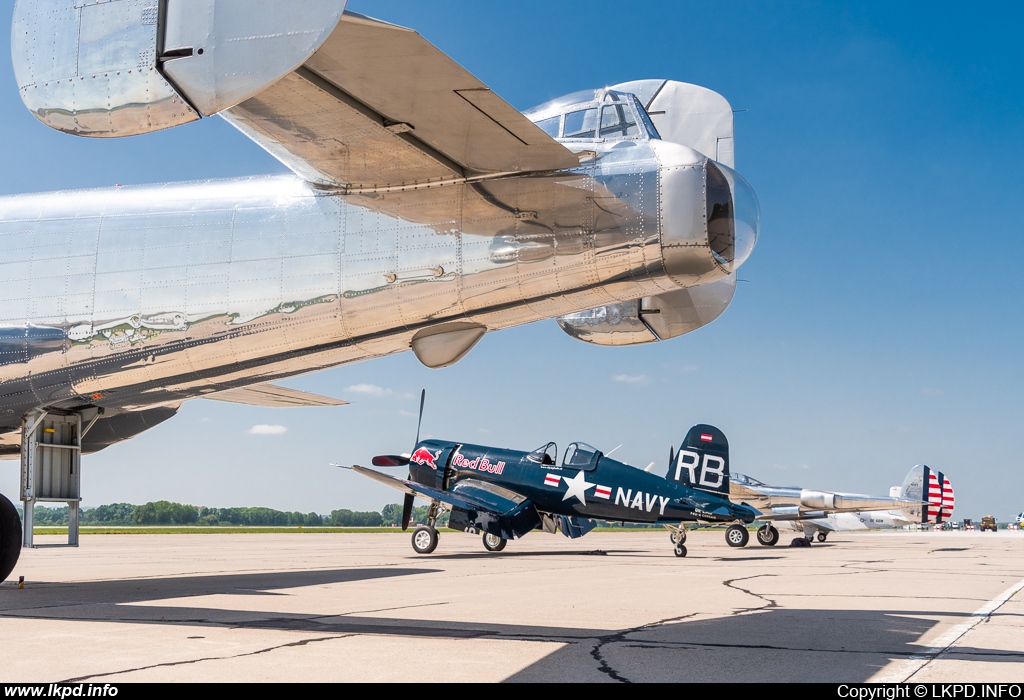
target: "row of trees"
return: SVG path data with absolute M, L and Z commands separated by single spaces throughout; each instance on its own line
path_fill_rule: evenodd
M 122 503 L 106 505 L 82 510 L 79 515 L 80 525 L 130 526 L 134 525 L 197 526 L 289 526 L 370 527 L 395 526 L 400 525 L 402 506 L 397 504 L 386 505 L 382 512 L 362 512 L 345 509 L 334 510 L 328 516 L 315 513 L 286 512 L 260 507 L 216 508 L 199 507 L 165 501 L 159 501 L 138 505 Z M 34 512 L 35 525 L 67 526 L 68 522 L 68 507 L 51 507 L 37 506 Z M 414 508 L 413 520 L 417 523 L 426 522 L 427 507 Z
M 159 525 L 170 526 L 214 526 L 397 527 L 401 524 L 402 504 L 385 505 L 381 512 L 362 512 L 345 509 L 334 510 L 328 516 L 314 513 L 286 512 L 261 507 L 216 508 L 199 507 L 165 501 L 159 501 L 138 505 L 123 503 L 105 505 L 80 511 L 80 525 L 107 526 Z M 35 510 L 35 526 L 64 526 L 68 524 L 68 506 L 53 508 L 37 506 Z M 414 524 L 425 524 L 427 520 L 428 506 L 413 507 L 411 519 Z M 630 528 L 661 528 L 657 525 L 630 524 Z M 447 512 L 437 521 L 439 526 L 446 526 L 449 518 Z M 604 526 L 621 524 L 598 522 Z

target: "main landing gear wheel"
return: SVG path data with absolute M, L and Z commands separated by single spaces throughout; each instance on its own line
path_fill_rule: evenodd
M 507 540 L 498 536 L 487 533 L 483 533 L 483 543 L 486 550 L 492 552 L 500 552 L 507 546 Z
M 682 544 L 680 543 L 675 545 L 674 552 L 675 556 L 678 557 L 683 558 L 687 556 L 687 548 Z
M 682 544 L 686 542 L 687 536 L 686 531 L 671 531 L 670 534 L 670 539 L 673 544 Z
M 430 554 L 435 550 L 438 544 L 438 535 L 437 530 L 432 527 L 426 526 L 417 527 L 412 536 L 412 545 L 414 550 L 419 554 Z
M 744 547 L 748 544 L 749 538 L 749 533 L 745 527 L 741 525 L 733 524 L 727 529 L 725 534 L 726 540 L 729 546 L 739 548 Z
M 769 524 L 763 526 L 757 530 L 756 537 L 759 544 L 763 546 L 775 546 L 778 542 L 780 538 L 779 531 L 773 526 Z
M 13 570 L 20 556 L 22 535 L 22 527 L 20 518 L 14 505 L 4 496 L 0 494 L 0 582 L 6 580 Z
M 821 532 L 820 531 L 817 535 L 817 542 L 822 543 L 826 542 L 827 537 L 827 533 Z

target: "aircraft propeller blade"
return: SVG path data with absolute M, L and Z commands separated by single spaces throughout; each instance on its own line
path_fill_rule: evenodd
M 416 440 L 415 445 L 418 445 L 420 441 L 420 430 L 422 421 L 425 398 L 425 388 L 421 392 L 421 397 L 419 411 L 419 416 L 418 420 L 417 429 Z
M 412 513 L 414 497 L 412 494 L 405 494 L 402 516 L 402 530 L 407 531 L 409 525 L 409 521 Z
M 373 465 L 379 467 L 394 467 L 405 466 L 409 464 L 410 460 L 408 456 L 387 455 L 373 456 L 372 463 Z

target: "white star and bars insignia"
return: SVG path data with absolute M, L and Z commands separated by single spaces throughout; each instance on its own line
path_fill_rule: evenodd
M 558 474 L 546 473 L 544 480 L 544 485 L 551 487 L 558 487 L 563 479 L 568 487 L 564 500 L 575 497 L 585 505 L 585 501 L 583 495 L 589 488 L 594 488 L 594 496 L 606 500 L 611 500 L 612 488 L 608 486 L 587 483 L 581 472 L 571 479 Z

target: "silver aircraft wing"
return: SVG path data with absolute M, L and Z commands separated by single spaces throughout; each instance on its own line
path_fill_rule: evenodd
M 496 515 L 503 515 L 511 511 L 527 499 L 520 497 L 516 500 L 498 493 L 491 489 L 476 487 L 461 488 L 454 492 L 443 491 L 406 480 L 395 478 L 377 471 L 356 465 L 350 468 L 359 474 L 406 493 L 429 500 L 438 501 L 466 510 L 482 511 Z
M 884 499 L 869 497 L 858 497 L 845 494 L 843 502 L 828 506 L 818 508 L 801 506 L 782 506 L 763 511 L 757 519 L 763 521 L 791 521 L 820 519 L 836 513 L 853 513 L 869 511 L 896 510 L 901 510 L 908 507 L 919 507 L 928 503 L 906 499 L 892 498 Z
M 544 171 L 578 167 L 578 157 L 558 143 L 472 75 L 414 31 L 347 11 L 324 43 L 303 64 L 257 94 L 220 114 L 303 178 L 315 184 L 358 190 L 405 186 L 494 174 Z
M 316 407 L 348 405 L 349 402 L 311 393 L 271 384 L 259 384 L 259 385 L 236 388 L 202 396 L 206 399 L 256 406 L 280 408 L 295 407 Z

